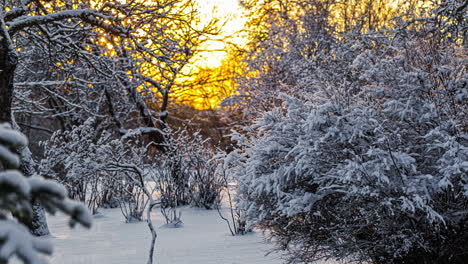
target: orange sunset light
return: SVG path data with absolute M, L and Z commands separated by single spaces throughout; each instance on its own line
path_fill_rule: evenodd
M 213 40 L 207 41 L 202 49 L 206 49 L 206 52 L 202 52 L 196 59 L 198 63 L 202 63 L 210 67 L 219 67 L 226 54 L 225 50 L 226 46 L 223 40 L 227 39 L 231 42 L 238 44 L 242 44 L 243 38 L 239 36 L 236 36 L 238 31 L 242 30 L 247 19 L 240 5 L 238 0 L 197 0 L 199 4 L 199 9 L 202 19 L 208 21 L 212 19 L 217 19 L 224 24 L 219 35 L 214 37 Z
M 247 19 L 242 8 L 237 0 L 197 0 L 202 24 L 216 18 L 222 26 L 218 35 L 213 36 L 200 47 L 200 52 L 191 60 L 190 64 L 185 66 L 184 73 L 191 73 L 189 77 L 178 78 L 180 83 L 189 83 L 197 81 L 203 81 L 203 78 L 209 78 L 209 73 L 207 76 L 207 70 L 213 73 L 217 72 L 227 58 L 227 42 L 241 45 L 246 41 L 238 32 L 242 30 Z M 221 92 L 219 87 L 220 83 L 215 84 L 195 85 L 185 91 L 173 92 L 178 101 L 188 104 L 199 110 L 203 110 L 216 108 L 226 96 L 231 95 L 234 91 L 234 86 L 232 82 L 226 81 L 220 86 L 231 86 L 227 90 L 225 89 Z

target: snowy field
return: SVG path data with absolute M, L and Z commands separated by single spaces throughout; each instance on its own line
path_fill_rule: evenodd
M 156 247 L 156 263 L 163 264 L 274 264 L 283 263 L 277 254 L 266 255 L 273 246 L 263 241 L 261 232 L 242 236 L 231 237 L 225 223 L 218 215 L 217 211 L 192 208 L 182 208 L 182 218 L 185 225 L 181 228 L 171 228 L 163 227 L 164 221 L 158 210 L 153 213 L 153 218 L 157 226 L 158 237 Z M 49 238 L 54 245 L 54 254 L 50 260 L 51 264 L 146 264 L 150 239 L 150 233 L 145 222 L 125 224 L 119 209 L 101 209 L 101 214 L 94 218 L 93 227 L 89 230 L 79 227 L 70 230 L 65 216 L 51 216 L 47 219 L 53 236 Z

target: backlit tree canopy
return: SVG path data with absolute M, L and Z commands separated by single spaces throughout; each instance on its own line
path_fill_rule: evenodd
M 2 50 L 4 67 L 1 91 L 5 95 L 2 99 L 3 115 L 2 120 L 8 120 L 14 86 L 17 98 L 23 103 L 18 105 L 15 111 L 28 115 L 43 114 L 58 118 L 63 128 L 69 128 L 82 122 L 91 115 L 102 116 L 109 116 L 109 123 L 122 133 L 139 125 L 150 128 L 150 137 L 156 141 L 162 141 L 156 130 L 166 122 L 168 104 L 174 100 L 171 94 L 176 90 L 185 89 L 183 83 L 176 81 L 191 73 L 183 70 L 191 58 L 197 53 L 200 46 L 210 35 L 216 33 L 215 21 L 201 21 L 194 0 L 165 1 L 87 1 L 6 1 L 4 19 L 5 23 Z M 153 118 L 156 113 L 160 118 Z

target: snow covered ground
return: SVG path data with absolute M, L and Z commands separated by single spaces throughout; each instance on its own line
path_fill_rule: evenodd
M 255 233 L 243 236 L 231 237 L 224 221 L 220 218 L 215 210 L 210 211 L 193 208 L 182 208 L 182 219 L 185 225 L 181 228 L 171 228 L 163 227 L 164 221 L 158 210 L 153 213 L 153 218 L 157 226 L 158 237 L 156 247 L 156 263 L 161 264 L 258 264 L 266 263 L 273 264 L 283 263 L 277 253 L 264 256 L 272 249 L 272 245 L 264 242 L 260 233 Z M 102 214 L 94 218 L 93 227 L 89 230 L 80 227 L 73 229 L 69 229 L 65 216 L 52 216 L 47 219 L 53 236 L 48 238 L 54 245 L 54 254 L 49 260 L 53 264 L 146 264 L 150 239 L 150 233 L 145 222 L 125 224 L 119 209 L 101 209 Z

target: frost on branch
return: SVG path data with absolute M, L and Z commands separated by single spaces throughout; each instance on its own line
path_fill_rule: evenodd
M 8 124 L 0 124 L 0 147 L 1 152 L 0 159 L 0 263 L 7 263 L 12 256 L 16 256 L 24 262 L 30 264 L 43 263 L 47 263 L 40 255 L 45 254 L 51 255 L 52 251 L 52 247 L 47 241 L 41 240 L 31 235 L 27 228 L 15 220 L 15 216 L 22 216 L 31 217 L 32 211 L 31 199 L 34 198 L 41 202 L 48 212 L 53 213 L 57 211 L 61 211 L 71 216 L 70 226 L 79 223 L 86 227 L 90 227 L 91 223 L 91 219 L 86 209 L 80 204 L 70 200 L 67 197 L 67 193 L 63 187 L 56 183 L 37 176 L 29 177 L 24 177 L 21 172 L 16 169 L 19 167 L 18 157 L 14 150 L 27 144 L 26 138 L 20 133 L 11 129 Z

